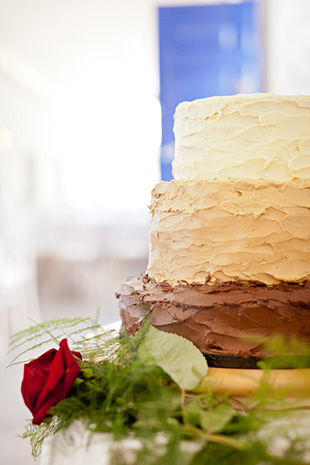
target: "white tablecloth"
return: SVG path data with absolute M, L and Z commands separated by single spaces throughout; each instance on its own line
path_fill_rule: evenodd
M 79 422 L 74 422 L 66 431 L 57 433 L 56 435 L 46 440 L 43 446 L 40 465 L 113 465 L 113 453 L 116 453 L 118 448 L 121 450 L 126 450 L 126 455 L 128 459 L 128 464 L 134 463 L 137 451 L 140 447 L 140 443 L 132 439 L 127 439 L 120 442 L 114 443 L 112 439 L 112 435 L 107 433 L 92 433 L 84 429 L 83 425 Z
M 129 465 L 135 465 L 137 453 L 142 447 L 138 440 L 130 438 L 117 442 L 113 441 L 111 433 L 92 433 L 84 429 L 82 422 L 75 422 L 65 431 L 60 432 L 45 441 L 42 452 L 40 465 L 115 465 L 114 456 L 122 454 L 123 462 Z M 265 442 L 269 453 L 274 456 L 284 457 L 292 447 L 299 456 L 300 463 L 310 463 L 310 412 L 307 408 L 302 410 L 293 410 L 280 419 L 273 420 L 257 433 L 253 433 L 261 440 Z M 182 444 L 182 452 L 190 457 L 200 448 L 201 444 L 187 441 Z M 160 454 L 160 449 L 164 450 L 166 442 L 164 436 L 159 435 L 155 448 Z

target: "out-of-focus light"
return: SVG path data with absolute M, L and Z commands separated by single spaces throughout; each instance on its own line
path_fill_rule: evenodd
M 62 172 L 65 194 L 67 203 L 76 208 L 90 207 L 103 208 L 107 210 L 117 210 L 130 207 L 145 208 L 148 203 L 151 189 L 159 179 L 159 151 L 161 139 L 161 112 L 159 100 L 150 96 L 142 78 L 143 68 L 139 60 L 108 61 L 100 62 L 99 57 L 88 61 L 75 71 L 59 89 L 57 97 L 54 101 L 57 111 L 56 118 L 51 126 L 58 144 L 57 150 Z
M 12 144 L 12 136 L 10 131 L 6 128 L 2 127 L 1 129 L 0 127 L 0 151 L 5 151 L 11 148 Z
M 76 62 L 68 63 L 61 79 L 50 79 L 16 57 L 0 49 L 0 70 L 32 94 L 48 105 L 49 111 L 49 122 L 46 136 L 48 141 L 48 152 L 57 158 L 58 176 L 61 187 L 62 200 L 66 206 L 81 209 L 97 208 L 113 211 L 129 208 L 147 208 L 152 187 L 160 179 L 159 158 L 161 138 L 161 106 L 150 85 L 148 71 L 139 53 L 133 52 L 119 56 L 105 57 L 95 52 Z M 6 143 L 0 141 L 0 150 L 5 150 L 11 146 L 11 139 L 5 138 Z M 47 189 L 45 184 L 41 190 Z

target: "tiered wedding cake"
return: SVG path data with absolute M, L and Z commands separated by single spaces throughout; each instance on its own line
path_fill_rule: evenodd
M 173 166 L 175 180 L 157 184 L 152 192 L 149 265 L 146 275 L 128 281 L 120 290 L 118 294 L 122 320 L 133 334 L 142 323 L 146 308 L 153 312 L 152 323 L 157 328 L 182 335 L 191 340 L 205 354 L 251 357 L 257 358 L 263 355 L 261 345 L 256 336 L 267 336 L 273 333 L 296 336 L 310 342 L 310 96 L 279 96 L 271 94 L 255 94 L 208 98 L 180 104 L 175 113 L 175 132 L 176 146 Z

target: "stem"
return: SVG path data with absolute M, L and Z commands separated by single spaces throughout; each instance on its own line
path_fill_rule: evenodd
M 181 409 L 183 420 L 185 423 L 186 411 L 186 405 L 185 407 L 186 399 L 186 392 L 182 387 L 181 389 Z
M 246 444 L 242 442 L 232 438 L 223 435 L 219 435 L 208 433 L 204 435 L 207 440 L 207 441 L 223 445 L 229 446 L 233 448 L 241 451 L 245 449 L 246 448 Z
M 195 427 L 188 425 L 186 425 L 186 429 L 190 431 L 196 435 L 196 436 L 204 439 L 210 442 L 216 443 L 222 445 L 228 446 L 240 451 L 245 450 L 246 446 L 246 444 L 236 439 L 235 439 L 219 434 L 206 433 L 199 429 Z
M 47 329 L 44 325 L 39 323 L 33 319 L 29 317 L 30 322 L 31 321 L 41 328 L 43 331 L 50 335 L 50 336 L 59 346 L 59 341 L 52 333 L 52 332 Z
M 185 405 L 186 393 L 184 389 L 182 387 L 181 390 L 181 405 L 183 413 L 184 415 L 185 411 Z

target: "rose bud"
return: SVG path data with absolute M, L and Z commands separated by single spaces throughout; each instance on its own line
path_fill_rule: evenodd
M 23 398 L 26 405 L 33 415 L 33 424 L 39 424 L 46 416 L 49 409 L 67 397 L 67 395 L 75 380 L 81 371 L 80 365 L 77 358 L 82 359 L 81 354 L 70 350 L 67 343 L 67 339 L 63 339 L 60 343 L 59 350 L 51 349 L 36 359 L 24 365 L 24 376 L 21 387 Z

